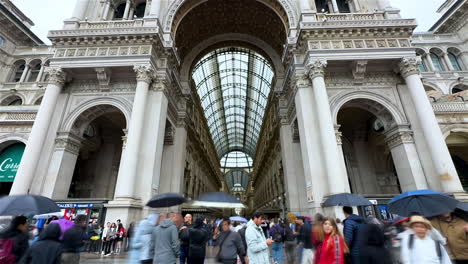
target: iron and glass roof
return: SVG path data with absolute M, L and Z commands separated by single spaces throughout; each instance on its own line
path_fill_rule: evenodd
M 192 77 L 195 83 L 197 92 L 201 100 L 210 131 L 218 156 L 225 164 L 232 163 L 227 157 L 223 159 L 226 154 L 233 152 L 244 152 L 248 161 L 239 162 L 243 166 L 246 162 L 251 166 L 252 157 L 254 157 L 268 98 L 271 88 L 274 75 L 273 69 L 269 62 L 261 55 L 251 50 L 243 48 L 232 47 L 214 50 L 204 56 L 195 66 L 192 73 Z M 236 160 L 240 160 L 238 153 L 235 154 Z
M 247 172 L 244 170 L 235 169 L 228 171 L 226 174 L 226 183 L 229 189 L 232 190 L 232 189 L 236 184 L 240 184 L 241 187 L 245 190 L 247 189 L 249 181 L 249 176 Z

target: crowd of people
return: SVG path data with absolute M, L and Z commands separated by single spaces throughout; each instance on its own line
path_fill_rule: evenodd
M 247 223 L 233 222 L 228 219 L 210 220 L 203 216 L 192 217 L 189 213 L 182 217 L 180 213 L 151 214 L 137 224 L 130 226 L 128 232 L 119 220 L 115 223 L 106 223 L 104 228 L 95 221 L 88 223 L 85 215 L 77 215 L 73 225 L 65 230 L 60 220 L 51 219 L 46 222 L 36 239 L 30 240 L 28 233 L 28 222 L 26 217 L 20 216 L 14 218 L 9 227 L 0 233 L 0 263 L 5 264 L 15 263 L 50 264 L 63 263 L 72 264 L 79 263 L 81 251 L 100 253 L 106 256 L 119 253 L 126 248 L 124 241 L 129 241 L 128 263 L 141 264 L 151 263 L 160 264 L 192 264 L 205 263 L 208 247 L 218 263 L 229 264 L 243 263 L 254 264 L 392 264 L 396 263 L 411 264 L 459 264 L 468 263 L 468 222 L 454 213 L 442 215 L 428 219 L 415 213 L 407 218 L 402 218 L 392 222 L 384 223 L 375 218 L 364 218 L 353 213 L 353 207 L 343 207 L 344 221 L 317 214 L 312 218 L 289 213 L 284 219 L 277 218 L 268 219 L 260 213 L 255 213 Z

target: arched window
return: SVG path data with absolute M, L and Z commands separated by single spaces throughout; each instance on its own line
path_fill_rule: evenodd
M 145 13 L 146 6 L 146 2 L 144 2 L 139 4 L 138 4 L 135 9 L 134 16 L 138 17 L 136 18 L 140 18 L 144 17 Z
M 35 82 L 39 74 L 41 67 L 41 61 L 36 61 L 32 63 L 31 62 L 30 71 L 29 77 L 27 81 L 28 82 Z
M 10 80 L 12 82 L 18 82 L 20 81 L 24 71 L 25 71 L 26 65 L 25 66 L 25 61 L 21 60 L 14 63 L 13 69 L 13 73 Z
M 455 70 L 456 71 L 462 71 L 462 69 L 458 61 L 457 55 L 456 57 L 453 53 L 449 52 L 448 51 L 448 55 L 450 62 Z
M 6 42 L 5 38 L 1 36 L 0 37 L 0 47 L 4 46 Z
M 22 105 L 23 101 L 22 100 L 19 96 L 15 95 L 13 95 L 4 99 L 1 103 L 2 106 L 13 106 Z
M 123 4 L 118 5 L 114 12 L 114 19 L 122 19 L 124 15 L 125 11 L 126 3 L 121 3 Z
M 434 53 L 430 53 L 430 57 L 433 63 L 435 71 L 439 72 L 443 71 L 443 68 L 442 63 L 439 56 Z
M 453 94 L 461 92 L 468 90 L 468 86 L 461 84 L 459 84 L 452 88 L 452 94 Z
M 43 97 L 42 96 L 36 100 L 34 104 L 35 105 L 40 105 L 42 101 Z
M 421 73 L 422 72 L 427 72 L 428 71 L 424 63 L 425 62 L 421 62 L 418 66 L 418 67 Z

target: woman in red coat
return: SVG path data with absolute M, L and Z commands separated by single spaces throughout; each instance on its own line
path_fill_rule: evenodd
M 339 231 L 336 223 L 333 218 L 326 218 L 323 224 L 323 230 L 325 234 L 324 240 L 322 244 L 321 252 L 319 257 L 318 264 L 345 264 L 345 259 L 344 254 L 349 251 L 344 240 L 342 235 Z
M 324 240 L 325 235 L 323 229 L 323 225 L 325 217 L 321 214 L 317 213 L 314 218 L 314 224 L 312 230 L 312 243 L 315 248 L 314 259 L 314 264 L 318 264 L 321 252 L 322 244 Z

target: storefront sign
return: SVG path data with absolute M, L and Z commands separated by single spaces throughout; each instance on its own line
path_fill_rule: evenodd
M 25 144 L 19 143 L 8 147 L 4 150 L 0 156 L 0 182 L 13 182 L 20 164 L 21 160 L 25 148 Z
M 94 204 L 84 204 L 68 203 L 58 203 L 57 205 L 61 208 L 65 209 L 68 208 L 93 208 L 94 206 Z

